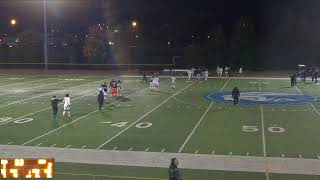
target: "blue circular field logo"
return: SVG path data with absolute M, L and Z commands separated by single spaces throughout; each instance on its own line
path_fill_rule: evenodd
M 317 97 L 315 97 L 307 95 L 292 93 L 274 92 L 242 92 L 240 97 L 239 104 L 250 105 L 297 105 L 301 104 L 314 103 L 319 101 Z M 224 92 L 220 93 L 211 93 L 206 95 L 205 98 L 212 101 L 219 102 L 233 103 L 233 99 L 231 93 L 232 92 Z

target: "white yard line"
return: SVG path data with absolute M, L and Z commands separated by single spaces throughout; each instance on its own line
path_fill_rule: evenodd
M 93 111 L 72 121 L 59 127 L 59 128 L 54 129 L 35 138 L 32 139 L 22 144 L 23 145 L 29 144 L 29 143 L 41 138 L 48 135 L 61 129 L 82 119 L 87 117 L 99 111 L 100 110 L 96 110 L 94 111 Z M 127 96 L 125 96 L 125 98 L 129 97 L 134 94 L 144 90 L 149 89 L 149 87 L 143 89 L 132 93 Z M 103 109 L 112 105 L 121 101 L 122 100 L 118 100 L 116 101 L 115 101 L 103 107 Z
M 132 123 L 124 129 L 106 141 L 96 148 L 97 149 L 101 149 L 102 147 L 110 142 L 119 136 L 123 133 L 125 132 L 131 127 L 143 119 L 150 114 L 156 110 L 171 99 L 175 96 L 177 95 L 194 84 L 199 81 L 194 81 L 194 82 L 188 85 L 182 89 L 181 89 L 177 92 L 165 100 L 157 106 L 148 112 Z
M 180 153 L 182 152 L 185 146 L 188 142 L 198 127 L 202 121 L 213 105 L 214 103 L 214 101 L 212 101 L 206 110 L 197 123 L 187 138 L 181 146 L 178 151 Z M 230 78 L 229 78 L 220 90 L 219 92 L 221 93 L 230 80 Z
M 57 145 L 55 144 L 54 144 L 49 147 L 55 147 Z
M 261 129 L 262 134 L 262 138 L 263 150 L 263 154 L 265 158 L 266 156 L 266 146 L 265 133 L 264 118 L 263 106 L 261 105 L 260 105 L 261 121 L 261 127 L 262 131 Z
M 29 81 L 19 82 L 20 83 L 15 83 L 4 85 L 2 85 L 0 86 L 1 88 L 10 86 L 15 85 L 21 84 L 32 83 L 46 80 L 50 79 L 51 78 L 47 78 L 45 79 L 41 79 Z
M 41 145 L 43 143 L 38 143 L 40 144 L 34 145 L 37 147 Z
M 38 95 L 39 96 L 34 96 L 29 98 L 20 100 L 18 101 L 14 101 L 8 104 L 2 105 L 1 104 L 0 108 L 5 107 L 12 105 L 17 104 L 30 100 L 40 97 L 42 97 L 50 94 L 62 92 L 65 92 L 71 89 L 76 88 L 87 85 L 100 82 L 104 80 L 101 80 L 97 81 L 88 83 L 75 86 L 65 89 L 63 89 L 59 90 L 46 93 Z
M 64 148 L 68 148 L 72 146 L 70 145 L 69 145 Z
M 264 106 L 260 105 L 261 122 L 261 127 L 262 139 L 263 151 L 264 161 L 265 177 L 266 180 L 269 180 L 269 163 L 267 159 L 266 146 L 265 130 L 264 115 L 263 107 Z M 259 80 L 259 89 L 260 93 L 262 91 L 261 80 Z
M 320 113 L 318 109 L 311 103 L 309 103 L 311 107 L 315 110 L 315 111 L 320 117 Z M 296 86 L 295 85 L 296 90 L 302 95 L 304 95 L 304 93 Z
M 9 92 L 0 94 L 1 95 L 14 94 L 18 94 L 21 93 L 19 94 L 31 91 L 36 89 L 37 90 L 39 89 L 37 88 L 46 87 L 47 86 L 59 84 L 67 82 L 68 81 L 62 81 L 60 82 L 55 83 L 40 85 L 42 86 L 36 86 L 28 89 L 22 92 Z
M 265 158 L 266 156 L 266 146 L 265 131 L 264 116 L 263 106 L 261 104 L 260 106 L 261 122 L 261 126 L 262 138 L 263 150 L 263 154 Z M 259 79 L 259 89 L 260 93 L 262 91 L 261 82 Z
M 41 112 L 44 111 L 51 109 L 51 107 L 47 107 L 49 108 L 46 108 L 36 111 L 32 113 L 30 113 L 26 115 L 20 117 L 7 121 L 6 121 L 2 123 L 0 123 L 0 126 L 14 121 L 20 119 L 36 114 Z M 72 103 L 73 102 L 77 100 L 87 96 L 93 94 L 93 90 L 91 91 L 88 93 L 87 93 L 82 96 L 72 99 Z M 60 104 L 58 105 L 63 105 L 61 104 Z
M 83 149 L 87 146 L 85 145 L 84 145 L 80 148 Z

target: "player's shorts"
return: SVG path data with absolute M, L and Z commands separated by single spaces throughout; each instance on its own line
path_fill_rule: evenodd
M 70 111 L 70 106 L 66 104 L 64 104 L 64 111 Z

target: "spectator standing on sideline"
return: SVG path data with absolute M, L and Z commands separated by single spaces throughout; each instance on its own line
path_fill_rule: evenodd
M 171 161 L 171 163 L 169 169 L 169 180 L 182 180 L 182 178 L 179 171 L 178 166 L 178 160 L 176 158 L 172 158 Z

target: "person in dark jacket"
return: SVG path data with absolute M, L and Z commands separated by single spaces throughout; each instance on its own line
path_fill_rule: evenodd
M 99 91 L 97 100 L 99 105 L 99 110 L 102 111 L 102 109 L 104 102 L 104 92 L 103 91 Z
M 52 100 L 51 98 L 51 104 L 53 111 L 53 115 L 54 119 L 56 119 L 58 111 L 58 103 L 64 100 L 62 99 L 57 99 L 56 96 L 53 96 Z
M 234 100 L 234 107 L 237 103 L 238 105 L 240 94 L 240 92 L 238 88 L 236 87 L 235 87 L 232 92 L 232 97 Z
M 146 75 L 146 72 L 144 70 L 143 74 L 142 83 L 145 81 L 147 83 L 148 83 Z
M 293 72 L 290 76 L 291 87 L 294 87 L 295 85 L 295 75 Z
M 172 158 L 171 161 L 171 163 L 169 169 L 169 180 L 182 180 L 182 178 L 179 171 L 178 166 L 178 160 L 176 158 Z

